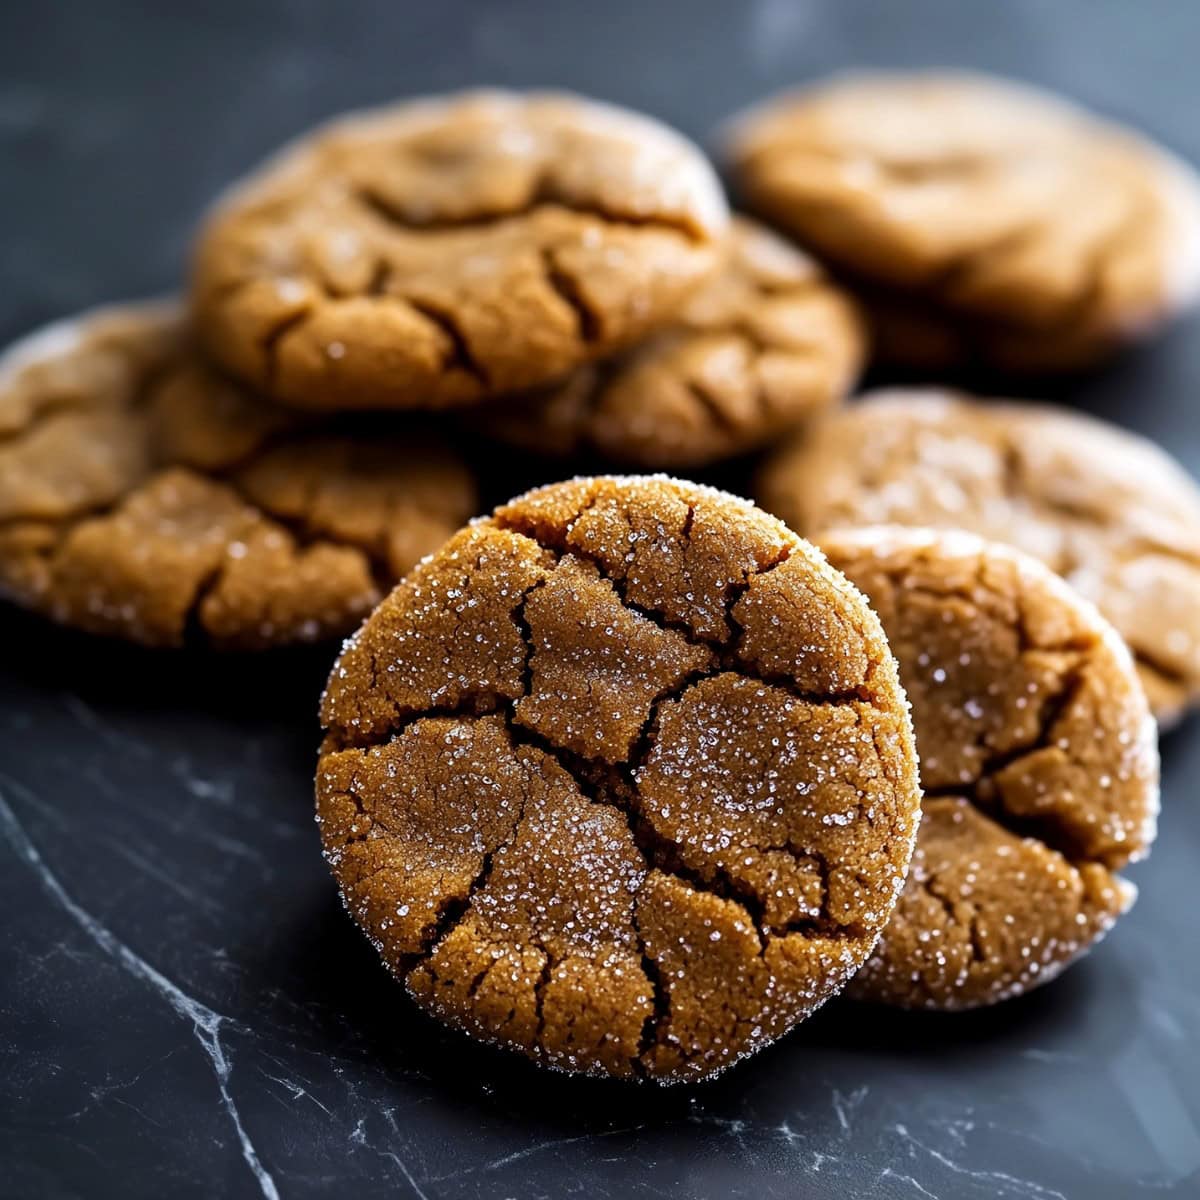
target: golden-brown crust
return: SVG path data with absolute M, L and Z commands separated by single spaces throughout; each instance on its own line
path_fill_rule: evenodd
M 942 363 L 977 358 L 1014 370 L 1071 369 L 1097 360 L 1124 342 L 1146 335 L 1195 298 L 1200 282 L 1200 190 L 1193 172 L 1149 141 L 1031 87 L 980 75 L 926 72 L 853 74 L 769 102 L 740 121 L 728 143 L 734 174 L 746 203 L 845 270 L 894 293 L 880 305 L 880 348 L 894 358 L 913 361 L 905 334 L 918 327 L 911 349 L 922 366 L 936 343 Z
M 1050 406 L 976 401 L 966 396 L 934 390 L 877 392 L 836 413 L 779 450 L 762 469 L 756 491 L 760 503 L 807 537 L 829 528 L 882 523 L 964 529 L 996 541 L 1007 542 L 1042 560 L 1100 608 L 1129 644 L 1159 721 L 1171 722 L 1200 695 L 1200 490 L 1163 450 L 1134 434 L 1083 415 Z
M 222 201 L 202 232 L 195 258 L 192 293 L 194 319 L 207 348 L 227 369 L 284 403 L 313 409 L 446 407 L 545 383 L 638 339 L 662 324 L 715 266 L 728 215 L 715 176 L 694 145 L 652 119 L 567 95 L 494 91 L 405 103 L 332 121 L 284 151 Z
M 449 448 L 423 437 L 341 433 L 268 405 L 213 372 L 190 348 L 177 306 L 163 302 L 104 309 L 52 327 L 17 345 L 0 362 L 0 592 L 67 625 L 159 647 L 194 639 L 227 648 L 252 649 L 347 634 L 397 579 L 468 517 L 475 506 L 474 480 Z
M 317 809 L 325 850 L 348 908 L 419 1003 L 450 1024 L 564 1070 L 675 1080 L 707 1078 L 779 1035 L 838 990 L 870 951 L 901 886 L 918 815 L 916 767 L 905 700 L 877 620 L 860 597 L 813 549 L 763 513 L 722 493 L 660 478 L 598 478 L 551 486 L 514 501 L 464 530 L 410 575 L 349 642 L 331 676 L 321 711 L 327 734 L 317 776 Z
M 911 702 L 925 798 L 916 851 L 902 898 L 871 959 L 850 986 L 854 996 L 905 1007 L 968 1008 L 1015 996 L 1051 978 L 1094 943 L 1132 902 L 1135 890 L 1113 872 L 1146 853 L 1155 834 L 1159 771 L 1156 730 L 1128 652 L 1113 628 L 1044 565 L 1017 551 L 961 533 L 877 527 L 824 534 L 820 542 L 833 563 L 866 593 L 882 622 Z
M 607 460 L 654 468 L 696 467 L 751 450 L 840 402 L 856 381 L 865 356 L 865 332 L 856 305 L 802 252 L 747 217 L 733 219 L 720 272 L 685 303 L 670 326 L 614 358 L 579 368 L 560 384 L 472 411 L 471 418 L 487 435 L 550 456 L 595 455 Z

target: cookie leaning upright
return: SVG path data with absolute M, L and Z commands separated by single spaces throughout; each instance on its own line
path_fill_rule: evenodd
M 809 256 L 748 217 L 734 217 L 719 272 L 689 298 L 668 326 L 621 354 L 577 369 L 565 381 L 523 396 L 473 410 L 468 417 L 494 438 L 553 457 L 593 453 L 605 460 L 651 468 L 697 467 L 753 449 L 841 402 L 857 380 L 866 354 L 866 334 L 857 305 Z
M 832 264 L 884 290 L 880 307 L 882 350 L 902 359 L 919 358 L 925 366 L 977 358 L 1011 369 L 1069 368 L 1094 362 L 1124 342 L 1146 335 L 1195 299 L 1200 285 L 1200 191 L 1194 171 L 1145 138 L 1032 87 L 968 72 L 854 73 L 769 101 L 737 122 L 726 143 L 735 185 L 750 208 L 779 224 Z
M 909 858 L 920 805 L 908 710 L 882 630 L 862 596 L 813 549 L 768 515 L 723 493 L 662 478 L 598 478 L 550 486 L 514 501 L 463 530 L 409 575 L 350 641 L 332 673 L 321 709 L 327 734 L 317 773 L 317 809 L 324 847 L 348 909 L 419 1004 L 451 1025 L 562 1070 L 671 1080 L 705 1079 L 778 1036 L 841 988 L 870 952 L 895 903 Z
M 49 327 L 12 347 L 0 360 L 0 594 L 70 626 L 155 646 L 200 642 L 225 648 L 252 649 L 346 635 L 399 577 L 470 515 L 476 504 L 474 481 L 465 464 L 442 442 L 414 431 L 345 430 L 272 406 L 211 370 L 190 344 L 178 305 L 167 301 L 107 307 Z
M 201 234 L 194 261 L 192 315 L 208 351 L 228 370 L 291 406 L 322 409 L 444 407 L 541 384 L 636 340 L 661 325 L 715 268 L 728 214 L 716 177 L 697 149 L 679 134 L 647 117 L 565 94 L 486 91 L 396 105 L 335 120 L 289 146 L 221 200 Z
M 820 541 L 831 561 L 866 593 L 881 618 L 911 702 L 925 798 L 916 851 L 901 901 L 873 957 L 850 985 L 855 996 L 901 1006 L 954 1009 L 993 1003 L 1048 981 L 1104 934 L 1137 894 L 1115 871 L 1146 854 L 1155 834 L 1159 769 L 1155 728 L 1129 654 L 1115 630 L 1084 600 L 1036 559 L 963 533 L 879 527 L 826 534 Z

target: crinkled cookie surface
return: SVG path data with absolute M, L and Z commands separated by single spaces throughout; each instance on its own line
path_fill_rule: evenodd
M 560 378 L 581 364 L 621 348 L 661 326 L 716 267 L 728 211 L 716 177 L 698 150 L 680 135 L 649 118 L 570 95 L 493 91 L 411 102 L 335 120 L 292 144 L 222 200 L 202 232 L 193 264 L 193 318 L 210 353 L 230 371 L 281 402 L 303 408 L 432 408 L 468 403 Z
M 834 414 L 778 451 L 765 465 L 756 490 L 759 501 L 804 536 L 814 537 L 826 529 L 882 523 L 964 529 L 991 540 L 1009 543 L 1045 562 L 1100 608 L 1130 645 L 1152 706 L 1161 723 L 1170 723 L 1200 696 L 1200 489 L 1165 451 L 1133 433 L 1080 414 L 1049 406 L 981 401 L 947 391 L 882 391 Z
M 1090 363 L 1126 341 L 1145 335 L 1194 299 L 1200 286 L 1200 189 L 1194 172 L 1151 142 L 1048 93 L 1012 82 L 966 72 L 854 73 L 768 102 L 738 121 L 727 143 L 732 170 L 745 203 L 839 267 L 884 290 L 879 297 L 881 351 L 929 367 L 978 358 L 1012 370 L 1070 368 Z
M 0 361 L 0 591 L 12 600 L 70 626 L 160 647 L 193 642 L 233 649 L 255 649 L 345 635 L 419 558 L 436 548 L 474 511 L 474 478 L 449 446 L 415 433 L 344 433 L 266 404 L 212 371 L 189 346 L 178 308 L 166 301 L 104 309 L 50 327 L 13 347 Z
M 865 592 L 881 619 L 911 702 L 925 798 L 916 851 L 901 900 L 872 957 L 849 986 L 853 996 L 905 1007 L 957 1009 L 995 1003 L 1050 980 L 1099 939 L 1132 902 L 1136 890 L 1115 871 L 1146 853 L 1155 835 L 1159 776 L 1157 732 L 1128 652 L 1111 625 L 1039 562 L 1017 551 L 964 534 L 879 527 L 831 534 L 821 540 L 830 560 Z
M 317 774 L 317 811 L 325 850 L 348 909 L 419 1004 L 449 1024 L 563 1070 L 674 1081 L 707 1078 L 780 1035 L 839 989 L 868 955 L 896 900 L 915 835 L 919 798 L 907 706 L 877 620 L 858 593 L 809 546 L 765 514 L 720 492 L 657 478 L 586 479 L 533 491 L 465 529 L 393 591 L 348 645 L 330 677 L 322 712 L 327 735 Z
M 720 272 L 687 301 L 669 326 L 620 356 L 577 369 L 565 382 L 518 399 L 480 407 L 475 414 L 483 433 L 552 457 L 592 453 L 607 460 L 654 468 L 699 467 L 755 448 L 841 401 L 859 376 L 866 350 L 865 329 L 854 302 L 806 255 L 749 218 L 734 217 Z

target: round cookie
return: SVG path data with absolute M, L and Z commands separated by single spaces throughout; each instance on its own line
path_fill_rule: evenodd
M 564 94 L 485 91 L 400 104 L 335 120 L 292 144 L 223 198 L 202 232 L 195 258 L 192 293 L 194 321 L 211 355 L 228 370 L 281 402 L 308 409 L 445 407 L 546 383 L 648 334 L 666 321 L 716 266 L 728 213 L 716 177 L 696 147 L 651 118 Z
M 812 537 L 829 528 L 883 523 L 961 529 L 1013 545 L 1041 559 L 1099 607 L 1132 648 L 1150 703 L 1161 723 L 1170 723 L 1200 697 L 1200 489 L 1163 450 L 1133 433 L 1054 406 L 978 401 L 953 393 L 928 390 L 880 391 L 820 422 L 804 436 L 784 445 L 764 466 L 756 488 L 759 501 L 804 536 Z
M 0 356 L 0 594 L 70 626 L 160 647 L 195 641 L 226 648 L 252 649 L 345 635 L 422 555 L 435 548 L 474 511 L 476 500 L 472 475 L 448 446 L 425 436 L 364 429 L 354 434 L 269 406 L 212 371 L 190 346 L 177 305 L 164 301 L 107 308 L 49 327 Z
M 838 990 L 868 956 L 902 886 L 918 816 L 919 794 L 907 706 L 879 623 L 860 595 L 809 545 L 744 501 L 695 485 L 650 477 L 583 479 L 530 492 L 463 530 L 409 575 L 350 641 L 332 672 L 321 710 L 327 734 L 317 772 L 317 811 L 324 847 L 348 910 L 419 1005 L 452 1026 L 561 1070 L 676 1081 L 708 1078 L 780 1035 Z
M 652 468 L 697 467 L 753 449 L 816 413 L 840 403 L 859 375 L 865 354 L 864 330 L 856 307 L 806 255 L 749 218 L 733 219 L 721 271 L 685 303 L 672 324 L 621 355 L 576 369 L 562 384 L 478 409 L 472 416 L 482 433 L 535 452 L 559 457 L 582 454 Z
M 1154 837 L 1158 802 L 1157 733 L 1127 650 L 1117 633 L 1096 611 L 1042 564 L 1014 549 L 955 532 L 876 527 L 828 534 L 821 541 L 830 561 L 866 593 L 883 623 L 911 704 L 925 798 L 916 851 L 901 900 L 872 957 L 849 986 L 852 996 L 893 1005 L 948 1010 L 986 1005 L 1021 993 L 1052 978 L 1102 936 L 1132 902 L 1137 890 L 1113 872 L 1146 853 Z
M 736 184 L 749 207 L 777 223 L 831 263 L 879 290 L 879 350 L 925 367 L 975 359 L 1013 370 L 1073 369 L 1098 360 L 1124 342 L 1145 336 L 1195 299 L 1200 286 L 1200 189 L 1193 171 L 1148 140 L 1054 96 L 1020 84 L 965 72 L 853 73 L 770 101 L 737 122 L 727 145 Z

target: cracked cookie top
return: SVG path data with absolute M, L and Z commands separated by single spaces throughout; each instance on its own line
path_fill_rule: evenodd
M 904 359 L 910 346 L 923 362 L 976 357 L 1010 369 L 1071 368 L 1096 360 L 1121 343 L 1146 334 L 1194 299 L 1200 286 L 1200 189 L 1193 171 L 1147 140 L 1037 89 L 978 74 L 935 73 L 855 73 L 770 101 L 738 122 L 727 144 L 736 183 L 748 205 L 854 276 L 894 292 L 882 298 L 882 349 Z
M 965 534 L 891 527 L 831 533 L 820 541 L 831 562 L 863 590 L 880 616 L 912 706 L 924 797 L 917 846 L 902 898 L 875 952 L 850 986 L 856 997 L 907 1007 L 963 1009 L 1015 996 L 1053 977 L 1106 932 L 1137 892 L 1113 872 L 1146 853 L 1155 834 L 1159 771 L 1156 731 L 1126 646 L 1097 611 L 1039 562 L 1012 549 Z
M 591 453 L 604 459 L 654 468 L 697 467 L 753 449 L 815 414 L 839 403 L 857 380 L 865 352 L 864 330 L 856 306 L 807 255 L 748 218 L 734 217 L 719 273 L 685 303 L 670 325 L 624 353 L 577 369 L 563 383 L 472 412 L 472 419 L 487 435 L 553 457 Z
M 915 833 L 919 799 L 908 709 L 882 630 L 864 600 L 812 547 L 747 502 L 695 485 L 650 477 L 581 479 L 532 492 L 466 528 L 410 574 L 348 643 L 330 678 L 321 711 L 327 734 L 317 773 L 317 812 L 326 854 L 350 912 L 418 1003 L 451 1025 L 562 1070 L 670 1080 L 705 1079 L 783 1033 L 840 988 L 870 952 L 900 890 Z
M 1161 722 L 1171 722 L 1200 695 L 1200 491 L 1179 465 L 1157 446 L 1134 434 L 1089 417 L 1051 406 L 979 401 L 953 393 L 897 390 L 874 393 L 859 404 L 839 411 L 778 451 L 763 469 L 757 488 L 759 502 L 805 536 L 813 537 L 830 528 L 881 523 L 963 529 L 1015 546 L 1041 559 L 1099 607 L 1132 648 L 1151 705 Z
M 564 94 L 486 91 L 401 104 L 332 121 L 286 149 L 221 201 L 202 233 L 195 259 L 192 293 L 194 320 L 209 350 L 227 369 L 283 403 L 308 409 L 445 407 L 547 383 L 662 326 L 716 266 L 728 215 L 716 177 L 697 149 L 682 136 L 647 117 Z
M 252 649 L 345 635 L 419 558 L 436 547 L 472 513 L 476 502 L 473 477 L 448 446 L 407 430 L 403 436 L 363 428 L 352 434 L 269 405 L 212 371 L 189 345 L 178 306 L 162 301 L 108 308 L 57 324 L 19 343 L 0 358 L 0 594 L 66 624 L 159 647 L 193 641 L 225 648 Z

